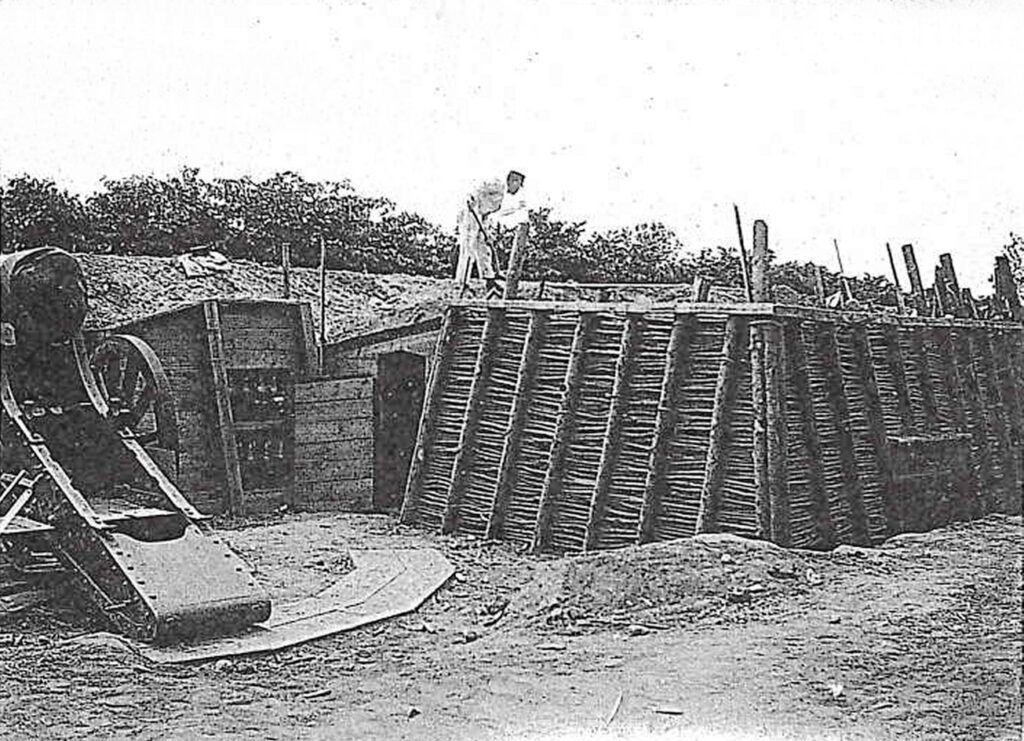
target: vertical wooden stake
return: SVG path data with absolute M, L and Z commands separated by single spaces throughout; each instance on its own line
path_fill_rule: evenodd
M 771 476 L 769 461 L 769 441 L 765 357 L 765 321 L 758 320 L 751 323 L 749 329 L 749 343 L 752 399 L 754 411 L 753 448 L 752 452 L 755 483 L 755 515 L 757 522 L 757 537 L 766 539 L 771 537 L 772 532 L 770 520 L 771 509 L 770 504 Z M 771 300 L 770 268 L 768 246 L 768 229 L 764 220 L 756 220 L 754 224 L 751 269 L 752 294 L 754 302 L 766 302 Z
M 896 304 L 898 314 L 903 315 L 907 313 L 906 306 L 900 280 L 891 248 L 890 244 L 887 241 L 886 248 L 895 290 Z
M 290 261 L 290 243 L 283 243 L 281 247 L 282 276 L 283 278 L 283 297 L 286 299 L 291 299 Z
M 322 376 L 324 357 L 323 355 L 326 342 L 326 243 L 321 236 L 320 243 L 319 289 L 320 309 L 320 327 L 319 340 L 318 363 L 319 372 Z
M 434 428 L 442 391 L 441 379 L 446 377 L 449 357 L 448 348 L 451 342 L 455 326 L 454 313 L 456 309 L 450 306 L 445 312 L 428 370 L 423 406 L 421 412 L 417 437 L 410 465 L 400 516 L 400 521 L 405 524 L 414 523 L 418 517 L 418 506 L 426 456 L 430 454 L 430 449 L 433 442 Z
M 944 274 L 944 282 L 947 289 L 947 303 L 953 311 L 956 316 L 963 316 L 962 305 L 962 297 L 961 290 L 951 254 L 944 253 L 939 256 L 940 261 L 940 265 Z
M 996 259 L 994 275 L 994 284 L 996 296 L 1012 320 L 1018 322 L 1024 322 L 1024 308 L 1021 303 L 1019 292 L 1008 259 L 1005 255 L 998 255 Z
M 896 405 L 901 424 L 901 431 L 904 435 L 914 433 L 916 429 L 906 376 L 906 368 L 901 346 L 899 340 L 899 331 L 896 325 L 887 325 L 884 329 L 886 356 L 896 393 Z
M 805 342 L 802 326 L 798 320 L 788 321 L 784 329 L 786 348 L 786 356 L 791 374 L 790 379 L 794 385 L 802 426 L 802 436 L 808 469 L 809 497 L 818 540 L 816 545 L 828 549 L 835 545 L 835 535 L 825 482 L 821 444 L 814 412 L 813 401 L 808 374 Z
M 473 455 L 475 450 L 476 428 L 481 415 L 481 406 L 491 369 L 495 346 L 504 322 L 504 309 L 491 307 L 487 311 L 487 317 L 483 326 L 475 365 L 462 422 L 455 459 L 449 483 L 442 524 L 442 532 L 449 533 L 457 529 L 459 522 L 459 511 L 466 479 L 472 466 Z
M 845 388 L 837 338 L 838 327 L 834 323 L 820 326 L 817 341 L 817 349 L 825 369 L 828 399 L 839 442 L 839 455 L 844 481 L 843 489 L 851 528 L 851 536 L 855 544 L 864 545 L 869 543 L 863 497 L 856 464 L 852 434 L 850 429 L 849 406 Z
M 522 431 L 534 386 L 540 351 L 544 343 L 545 331 L 549 315 L 546 311 L 536 310 L 530 314 L 530 322 L 519 365 L 516 384 L 508 426 L 505 432 L 494 499 L 486 530 L 486 539 L 496 539 L 501 537 L 508 503 L 512 497 L 515 484 L 513 473 L 522 443 Z
M 560 491 L 567 447 L 575 426 L 577 399 L 583 378 L 583 357 L 595 316 L 591 313 L 582 313 L 580 317 L 574 334 L 564 382 L 564 393 L 554 435 L 547 469 L 538 507 L 538 513 L 531 550 L 536 553 L 546 549 L 550 542 L 554 510 Z
M 923 410 L 927 427 L 925 434 L 937 434 L 940 418 L 926 349 L 924 329 L 920 327 L 912 327 L 905 330 L 910 333 L 910 341 L 911 353 L 921 392 Z
M 953 305 L 950 304 L 945 272 L 941 265 L 936 265 L 934 272 L 934 278 L 935 312 L 937 316 L 941 317 L 953 313 Z
M 736 388 L 743 358 L 748 342 L 748 317 L 733 314 L 726 320 L 721 361 L 716 385 L 704 478 L 695 529 L 696 533 L 713 532 L 717 530 L 721 495 L 721 486 L 727 468 L 732 436 L 730 428 L 732 411 L 735 401 Z
M 966 318 L 977 319 L 978 315 L 977 305 L 970 289 L 966 287 L 961 289 L 962 300 L 962 304 L 964 308 L 964 314 Z
M 954 330 L 948 326 L 935 328 L 932 333 L 932 340 L 939 349 L 940 355 L 944 360 L 942 364 L 942 383 L 948 399 L 954 428 L 959 433 L 966 433 L 970 431 L 970 427 L 964 391 L 964 385 L 960 377 L 959 358 L 953 335 Z M 973 515 L 972 501 L 976 498 L 978 487 L 976 465 L 969 464 L 966 471 L 960 472 L 955 491 L 956 501 L 953 508 L 954 517 L 958 520 L 970 519 Z
M 654 540 L 656 524 L 665 487 L 665 476 L 669 444 L 678 419 L 678 408 L 680 404 L 680 390 L 689 375 L 691 365 L 689 350 L 697 331 L 698 325 L 696 316 L 691 314 L 677 314 L 674 323 L 667 350 L 658 408 L 656 415 L 654 436 L 645 485 L 637 541 L 641 544 Z
M 753 413 L 752 452 L 755 496 L 754 504 L 757 538 L 769 539 L 771 535 L 770 510 L 770 476 L 768 462 L 767 423 L 765 376 L 765 345 L 763 329 L 764 320 L 758 318 L 750 323 L 749 334 L 749 345 L 751 376 L 751 390 Z M 758 261 L 755 255 L 753 272 L 755 291 L 755 298 L 758 294 Z
M 303 302 L 298 305 L 298 321 L 300 333 L 299 342 L 302 351 L 304 375 L 309 379 L 320 375 L 322 371 L 319 358 L 319 347 L 312 318 L 312 308 L 308 303 Z
M 1002 469 L 1003 475 L 1001 498 L 1002 511 L 1010 512 L 1015 510 L 1014 499 L 1019 503 L 1020 493 L 1016 473 L 1017 452 L 1013 449 L 1008 426 L 1008 406 L 1004 394 L 1005 390 L 999 376 L 990 330 L 986 328 L 977 328 L 973 334 L 975 353 L 975 359 L 985 380 L 988 396 L 985 402 L 992 430 L 1002 451 Z
M 1019 395 L 1024 379 L 1018 376 L 1012 339 L 1006 330 L 989 330 L 989 341 L 992 347 L 996 373 L 996 378 L 1000 385 L 1002 402 L 1005 413 L 1005 422 L 1010 445 L 1009 449 L 1013 473 L 1019 478 L 1021 474 L 1019 465 L 1022 461 L 1021 457 L 1024 453 L 1024 411 L 1019 402 Z
M 622 418 L 628 403 L 634 360 L 634 350 L 640 339 L 643 321 L 643 313 L 629 313 L 624 320 L 614 378 L 608 418 L 606 424 L 600 462 L 592 495 L 584 537 L 584 551 L 593 550 L 599 543 L 601 523 L 603 519 L 612 481 L 620 450 Z
M 504 300 L 513 300 L 518 298 L 519 284 L 524 260 L 527 249 L 529 230 L 529 222 L 517 225 L 509 257 L 509 262 L 506 275 L 506 283 L 503 296 Z
M 963 328 L 952 329 L 952 341 L 954 349 L 952 359 L 957 369 L 957 377 L 960 383 L 960 390 L 964 403 L 967 427 L 972 437 L 972 452 L 976 452 L 976 458 L 971 462 L 974 473 L 975 487 L 972 498 L 964 504 L 969 517 L 978 517 L 990 512 L 996 499 L 988 489 L 992 476 L 992 455 L 988 437 L 988 427 L 986 411 L 982 398 L 975 358 L 970 336 L 970 330 Z
M 751 268 L 752 300 L 756 302 L 767 302 L 772 300 L 772 291 L 770 281 L 770 271 L 768 245 L 768 228 L 766 223 L 759 219 L 754 222 L 752 255 L 751 260 Z
M 766 323 L 763 329 L 764 350 L 763 363 L 766 416 L 768 492 L 770 537 L 773 542 L 785 548 L 791 545 L 790 521 L 790 508 L 788 466 L 788 439 L 785 414 L 786 396 L 785 368 L 786 361 L 782 327 L 778 321 Z
M 239 462 L 233 415 L 230 399 L 230 391 L 223 348 L 223 337 L 217 300 L 208 300 L 203 302 L 203 307 L 207 338 L 207 349 L 212 379 L 227 489 L 227 511 L 232 514 L 241 514 L 244 495 Z
M 869 436 L 878 465 L 881 479 L 882 505 L 886 525 L 884 536 L 897 534 L 899 526 L 898 510 L 894 503 L 894 489 L 895 483 L 889 446 L 885 428 L 882 401 L 878 390 L 870 344 L 870 337 L 864 325 L 858 325 L 853 328 L 853 348 L 861 383 L 864 393 Z M 868 536 L 873 536 L 869 528 Z
M 698 303 L 706 302 L 708 300 L 711 282 L 706 276 L 696 275 L 694 279 L 691 292 L 692 300 Z
M 816 305 L 821 306 L 825 306 L 826 302 L 826 295 L 824 281 L 823 268 L 819 265 L 814 265 L 814 286 L 816 302 Z
M 924 290 L 916 258 L 912 244 L 904 244 L 901 248 L 911 286 L 911 292 L 914 298 L 915 307 L 919 315 L 923 315 L 927 314 L 927 306 L 925 298 Z

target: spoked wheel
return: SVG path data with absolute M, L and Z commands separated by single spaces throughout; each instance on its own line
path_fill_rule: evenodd
M 110 408 L 111 416 L 122 426 L 131 430 L 142 445 L 154 444 L 165 449 L 178 450 L 179 440 L 176 411 L 170 385 L 159 359 L 148 344 L 139 338 L 129 335 L 112 335 L 101 342 L 92 355 L 90 365 L 100 391 Z

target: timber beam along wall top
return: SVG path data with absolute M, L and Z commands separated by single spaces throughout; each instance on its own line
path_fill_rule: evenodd
M 438 342 L 402 511 L 402 521 L 520 543 L 536 551 L 582 552 L 718 531 L 771 540 L 783 546 L 825 548 L 841 543 L 872 544 L 898 532 L 923 530 L 990 512 L 1020 510 L 1024 461 L 1024 327 L 1017 323 L 843 312 L 760 303 L 647 306 L 542 302 L 463 301 L 450 306 Z

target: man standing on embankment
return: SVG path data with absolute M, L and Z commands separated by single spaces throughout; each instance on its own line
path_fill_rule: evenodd
M 467 284 L 474 264 L 480 277 L 485 280 L 487 298 L 500 298 L 501 287 L 498 281 L 499 276 L 495 266 L 496 256 L 493 250 L 492 236 L 487 233 L 492 224 L 515 226 L 529 219 L 522 188 L 526 178 L 523 174 L 513 170 L 508 173 L 504 184 L 497 180 L 484 182 L 475 188 L 467 197 L 460 211 L 458 222 L 459 257 L 455 277 L 457 284 L 464 290 Z

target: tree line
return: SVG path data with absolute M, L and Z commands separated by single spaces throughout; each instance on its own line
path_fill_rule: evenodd
M 379 273 L 405 273 L 442 277 L 451 275 L 457 247 L 455 235 L 385 198 L 359 194 L 349 181 L 310 181 L 290 171 L 260 181 L 249 177 L 203 179 L 197 169 L 185 168 L 169 177 L 141 176 L 102 180 L 100 189 L 84 198 L 59 187 L 54 181 L 23 175 L 0 183 L 0 251 L 7 252 L 47 244 L 73 251 L 108 254 L 174 256 L 202 246 L 214 247 L 230 258 L 277 264 L 282 246 L 288 243 L 293 265 L 317 266 L 321 242 L 325 243 L 327 268 Z M 602 231 L 589 231 L 586 222 L 557 220 L 548 207 L 531 210 L 531 235 L 524 270 L 524 279 L 589 283 L 690 282 L 699 274 L 719 285 L 742 286 L 741 262 L 736 248 L 720 246 L 688 249 L 671 229 L 662 223 L 647 223 Z M 792 261 L 772 264 L 772 280 L 800 294 L 812 295 L 817 265 Z M 862 301 L 890 304 L 894 299 L 888 278 L 866 275 L 850 278 L 854 294 Z M 831 270 L 823 271 L 826 292 L 839 291 L 841 277 Z M 1020 267 L 1020 237 L 1013 237 L 1007 251 Z

